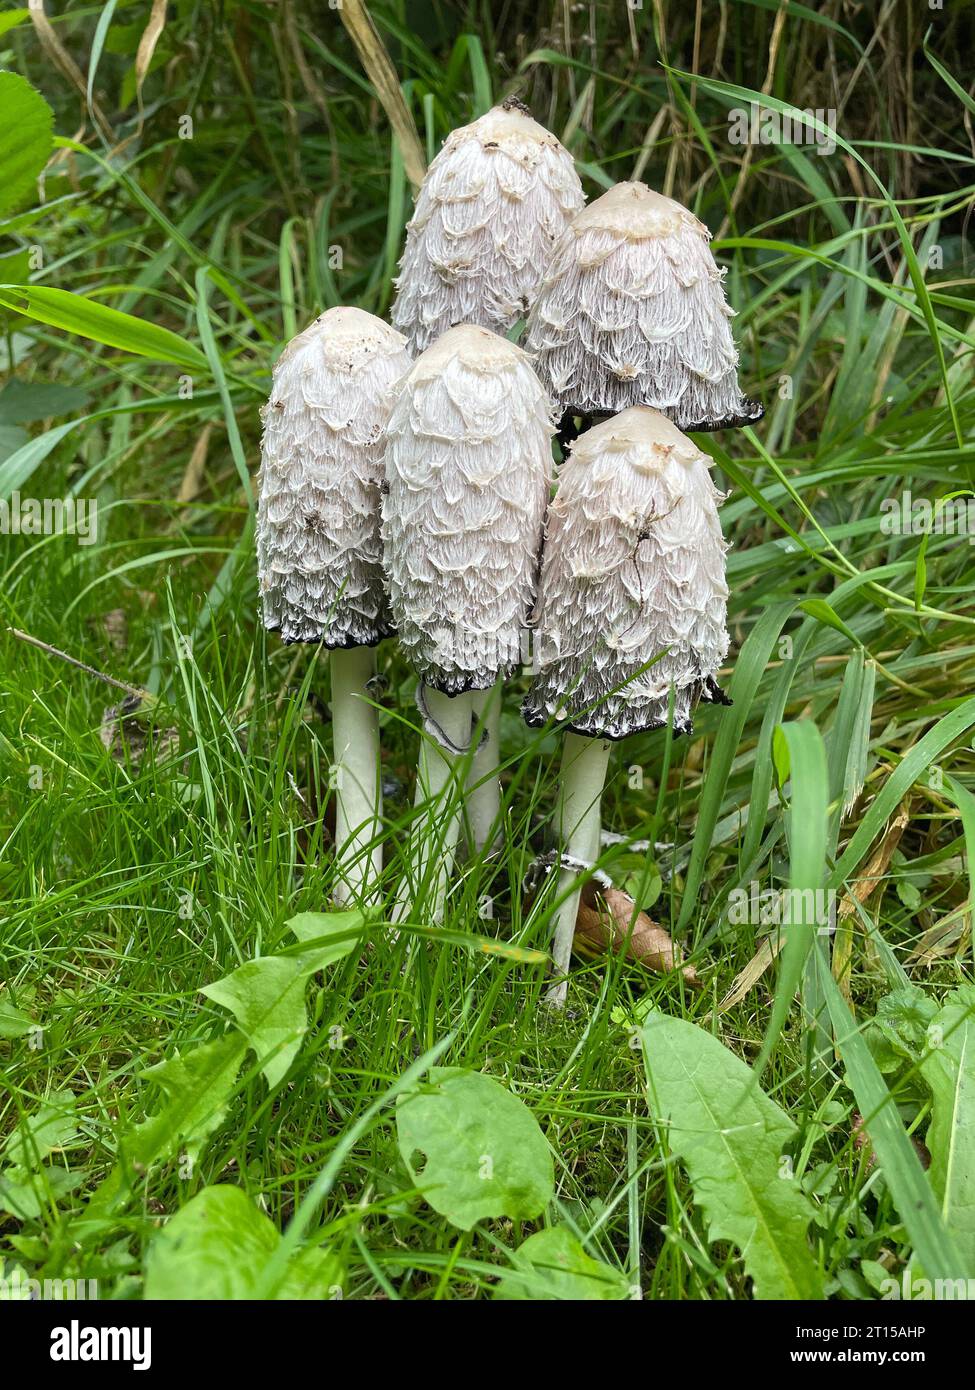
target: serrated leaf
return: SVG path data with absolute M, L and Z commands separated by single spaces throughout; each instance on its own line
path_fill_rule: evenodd
M 513 1268 L 504 1272 L 494 1295 L 497 1300 L 538 1301 L 623 1301 L 631 1297 L 630 1285 L 621 1271 L 587 1255 L 581 1243 L 566 1226 L 557 1226 L 539 1232 L 525 1240 L 512 1257 Z
M 309 974 L 298 957 L 291 958 L 270 956 L 248 962 L 223 979 L 203 988 L 202 993 L 230 1011 L 249 1045 L 254 1052 L 270 1087 L 274 1088 L 282 1081 L 299 1049 L 307 1027 L 305 985 Z
M 463 1068 L 434 1068 L 430 1069 L 430 1087 L 402 1098 L 396 1107 L 397 1143 L 412 1180 L 430 1205 L 458 1228 L 468 1230 L 479 1220 L 506 1216 L 513 1220 L 533 1219 L 541 1214 L 555 1190 L 552 1154 L 534 1116 L 524 1103 L 493 1078 Z
M 168 1161 L 181 1147 L 192 1158 L 198 1156 L 206 1140 L 222 1121 L 247 1047 L 246 1039 L 234 1030 L 224 1036 L 160 1063 L 144 1072 L 164 1093 L 166 1101 L 159 1110 L 122 1137 L 119 1145 L 123 1157 L 91 1196 L 86 1216 L 97 1220 L 126 1190 L 130 1166 L 145 1171 L 154 1163 Z
M 927 1033 L 931 1046 L 920 1066 L 922 1074 L 932 1094 L 932 1116 L 925 1142 L 932 1158 L 928 1175 L 942 1208 L 945 1225 L 953 1232 L 969 1278 L 975 1277 L 975 988 L 968 986 L 954 992 L 932 1020 Z
M 203 987 L 202 993 L 230 1011 L 254 1052 L 270 1087 L 280 1084 L 298 1052 L 308 1027 L 305 991 L 310 976 L 348 955 L 357 943 L 365 919 L 359 911 L 332 913 L 300 913 L 286 924 L 306 949 L 293 955 L 270 955 L 248 962 L 220 980 Z
M 228 1184 L 206 1187 L 169 1220 L 152 1242 L 147 1256 L 144 1298 L 148 1300 L 244 1300 L 252 1298 L 260 1271 L 279 1245 L 280 1233 L 242 1189 Z M 322 1300 L 334 1297 L 341 1286 L 341 1264 L 336 1256 L 321 1248 L 308 1248 L 294 1257 L 276 1295 L 278 1299 Z
M 0 212 L 5 212 L 16 206 L 32 191 L 53 147 L 53 111 L 45 99 L 23 78 L 12 72 L 0 71 L 0 166 L 3 170 L 3 178 L 0 182 Z
M 175 1056 L 147 1069 L 143 1075 L 160 1087 L 166 1097 L 166 1104 L 133 1132 L 132 1141 L 125 1146 L 130 1157 L 144 1167 L 174 1153 L 178 1144 L 192 1159 L 197 1157 L 206 1141 L 222 1122 L 246 1049 L 246 1041 L 234 1032 L 212 1042 L 201 1045 L 184 1054 Z
M 12 1165 L 33 1171 L 52 1151 L 66 1147 L 77 1135 L 75 1116 L 76 1097 L 67 1088 L 51 1092 L 40 1104 L 35 1114 L 24 1118 L 8 1138 L 4 1146 L 5 1157 Z
M 646 1019 L 642 1034 L 649 1097 L 653 1115 L 663 1128 L 669 1148 L 689 1173 L 696 1204 L 706 1219 L 711 1242 L 728 1241 L 739 1248 L 757 1299 L 820 1299 L 823 1295 L 821 1278 L 810 1252 L 806 1234 L 814 1208 L 782 1160 L 783 1147 L 797 1130 L 792 1120 L 757 1086 L 754 1071 L 709 1034 L 692 1024 L 655 1011 Z

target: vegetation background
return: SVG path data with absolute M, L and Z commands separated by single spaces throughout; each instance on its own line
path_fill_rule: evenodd
M 970 537 L 886 533 L 884 499 L 971 496 L 975 309 L 968 223 L 973 187 L 972 6 L 764 0 L 370 4 L 427 161 L 449 131 L 515 91 L 573 152 L 589 196 L 631 177 L 678 197 L 711 226 L 736 317 L 744 385 L 768 407 L 758 428 L 703 438 L 727 490 L 734 707 L 702 710 L 692 741 L 646 736 L 615 750 L 603 819 L 621 837 L 603 867 L 680 940 L 703 988 L 620 957 L 577 963 L 564 1019 L 541 1008 L 551 901 L 520 890 L 552 814 L 557 735 L 528 733 L 511 690 L 504 723 L 505 847 L 457 877 L 446 925 L 401 933 L 318 917 L 329 896 L 328 674 L 321 652 L 284 648 L 258 624 L 251 514 L 263 402 L 279 346 L 324 307 L 346 302 L 385 314 L 412 200 L 402 151 L 337 8 L 304 0 L 71 3 L 0 10 L 0 67 L 25 77 L 53 108 L 55 140 L 38 183 L 16 163 L 38 137 L 20 87 L 0 116 L 1 495 L 96 498 L 98 537 L 0 535 L 0 1258 L 5 1276 L 97 1279 L 102 1297 L 164 1292 L 428 1299 L 568 1295 L 732 1300 L 770 1293 L 872 1299 L 907 1270 L 975 1278 L 975 1028 L 970 1038 L 975 628 Z M 462 1178 L 442 1155 L 439 1193 L 393 1103 L 434 1065 L 454 1067 L 456 1117 L 524 1155 L 545 1135 L 526 1177 L 514 1155 L 488 1202 L 457 1209 Z M 390 889 L 396 882 L 418 743 L 409 674 L 391 641 L 381 647 Z M 777 963 L 767 924 L 727 911 L 733 891 L 831 887 L 840 902 L 835 934 L 794 933 Z M 730 144 L 728 110 L 761 100 L 766 108 L 833 109 L 838 147 Z M 736 1128 L 728 1097 L 741 1092 L 742 1060 L 757 1062 L 768 1104 Z M 206 1244 L 196 1217 L 218 1183 L 247 1195 L 218 1198 L 228 1245 Z M 523 1104 L 511 1111 L 469 1076 L 484 1072 Z M 525 1240 L 556 1230 L 547 1259 L 514 1254 Z M 10 628 L 124 683 L 117 690 Z

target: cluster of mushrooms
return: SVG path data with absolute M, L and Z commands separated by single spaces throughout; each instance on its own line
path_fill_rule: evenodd
M 715 677 L 727 654 L 725 553 L 709 459 L 686 435 L 756 421 L 762 409 L 741 396 L 728 306 L 705 226 L 680 204 L 636 182 L 620 183 L 587 206 L 572 156 L 515 98 L 451 134 L 418 189 L 389 325 L 356 307 L 331 308 L 288 345 L 277 360 L 264 421 L 257 542 L 263 621 L 287 642 L 314 642 L 330 650 L 336 805 L 335 899 L 341 903 L 374 903 L 382 870 L 383 829 L 375 646 L 394 633 L 419 679 L 417 702 L 423 724 L 407 871 L 391 915 L 405 922 L 421 890 L 437 917 L 446 899 L 463 829 L 473 854 L 490 849 L 501 829 L 498 732 L 504 682 L 525 667 L 529 633 L 531 684 L 521 712 L 529 725 L 565 730 L 556 830 L 559 883 L 551 1003 L 563 1004 L 580 892 L 600 852 L 600 803 L 611 741 L 669 724 L 687 733 L 696 702 L 725 700 Z M 553 439 L 557 431 L 562 457 L 553 498 Z M 523 349 L 505 337 L 527 317 Z M 467 769 L 467 787 L 458 795 L 458 765 Z

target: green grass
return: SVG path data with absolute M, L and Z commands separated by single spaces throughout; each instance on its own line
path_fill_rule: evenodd
M 271 1088 L 250 1054 L 221 1119 L 189 1163 L 181 1143 L 103 1202 L 122 1137 L 161 1106 L 147 1069 L 224 1035 L 229 1015 L 199 992 L 247 961 L 288 947 L 287 920 L 326 907 L 331 890 L 327 655 L 283 646 L 260 629 L 248 498 L 271 362 L 285 337 L 334 302 L 385 311 L 411 197 L 385 121 L 334 11 L 254 4 L 172 5 L 136 110 L 134 61 L 149 5 L 120 3 L 106 25 L 93 82 L 121 150 L 80 129 L 79 100 L 25 20 L 0 35 L 0 65 L 24 73 L 52 104 L 61 141 L 37 217 L 4 227 L 0 253 L 43 249 L 31 285 L 91 297 L 59 309 L 1 291 L 6 361 L 16 379 L 83 392 L 27 418 L 1 424 L 0 481 L 25 496 L 98 498 L 98 544 L 61 537 L 0 537 L 0 621 L 154 696 L 114 739 L 104 712 L 124 694 L 38 647 L 0 637 L 0 1136 L 64 1089 L 75 1096 L 75 1118 L 34 1183 L 36 1213 L 0 1216 L 0 1259 L 37 1277 L 98 1278 L 102 1296 L 138 1297 L 148 1248 L 163 1224 L 208 1183 L 240 1184 L 296 1246 L 324 1243 L 342 1254 L 346 1298 L 488 1298 L 509 1251 L 540 1225 L 562 1222 L 649 1298 L 747 1299 L 751 1287 L 738 1250 L 711 1242 L 684 1169 L 671 1159 L 629 1028 L 648 1006 L 699 1024 L 762 1071 L 762 1085 L 797 1126 L 791 1160 L 817 1210 L 809 1238 L 829 1296 L 873 1299 L 883 1270 L 899 1278 L 915 1251 L 929 1267 L 946 1231 L 905 1133 L 925 1134 L 931 1107 L 914 1062 L 885 1066 L 870 1024 L 884 995 L 913 981 L 934 1005 L 972 977 L 971 896 L 975 773 L 975 552 L 965 536 L 887 536 L 880 507 L 887 497 L 947 497 L 973 485 L 975 304 L 965 218 L 975 166 L 962 117 L 972 100 L 944 78 L 972 25 L 969 5 L 932 17 L 927 59 L 914 19 L 860 17 L 851 32 L 839 7 L 789 11 L 778 47 L 768 6 L 705 7 L 695 68 L 694 14 L 682 6 L 596 6 L 592 45 L 573 6 L 569 65 L 561 7 L 373 5 L 426 149 L 513 86 L 571 146 L 591 195 L 633 171 L 658 108 L 672 105 L 639 176 L 689 203 L 721 236 L 747 391 L 768 404 L 758 429 L 702 438 L 728 494 L 732 709 L 702 709 L 691 741 L 642 736 L 614 749 L 603 820 L 620 837 L 602 863 L 616 881 L 660 886 L 651 912 L 680 938 L 704 985 L 700 993 L 620 959 L 576 960 L 564 1018 L 541 1007 L 553 898 L 521 889 L 553 812 L 559 737 L 530 733 L 517 716 L 524 678 L 506 691 L 504 847 L 457 872 L 441 932 L 418 901 L 413 932 L 372 925 L 361 944 L 308 983 L 309 1030 L 283 1081 Z M 487 1072 L 528 1104 L 553 1149 L 557 1193 L 542 1220 L 455 1229 L 417 1195 L 395 1143 L 393 1088 L 439 1048 L 438 1063 Z M 727 896 L 739 884 L 848 886 L 865 870 L 892 822 L 900 836 L 867 900 L 848 917 L 852 1025 L 819 955 L 793 947 L 729 1010 L 717 1006 L 760 945 L 761 927 L 729 921 Z M 381 649 L 388 894 L 400 881 L 418 740 L 410 671 L 389 641 Z M 800 107 L 841 106 L 837 154 L 778 147 L 729 146 L 722 84 Z M 54 29 L 89 78 L 96 10 L 60 6 Z M 84 308 L 99 342 L 50 316 Z M 857 1144 L 855 1111 L 864 1111 L 881 1164 Z M 907 1209 L 919 1192 L 933 1212 L 923 1230 Z M 113 323 L 91 305 L 135 315 L 144 327 Z M 31 1023 L 3 1028 L 5 1005 Z M 483 937 L 518 950 L 487 953 Z

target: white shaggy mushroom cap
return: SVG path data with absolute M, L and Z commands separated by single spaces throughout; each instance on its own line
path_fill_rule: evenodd
M 322 642 L 329 648 L 373 645 L 392 631 L 383 583 L 379 529 L 385 429 L 397 385 L 412 364 L 403 337 L 376 317 L 356 308 L 331 308 L 288 344 L 275 365 L 270 400 L 262 412 L 264 424 L 257 529 L 258 572 L 265 627 L 279 630 L 285 642 Z
M 634 405 L 653 405 L 684 430 L 711 430 L 761 419 L 762 407 L 743 398 L 737 380 L 738 357 L 728 320 L 734 315 L 725 298 L 723 277 L 710 252 L 708 228 L 678 203 L 637 182 L 619 183 L 577 215 L 557 244 L 546 267 L 544 283 L 530 315 L 526 343 L 541 377 L 561 411 L 584 415 L 617 412 Z
M 711 461 L 660 412 L 637 406 L 587 432 L 577 440 L 560 471 L 559 488 L 549 511 L 537 607 L 538 669 L 522 711 L 528 723 L 538 727 L 551 719 L 565 719 L 577 733 L 614 740 L 667 724 L 671 685 L 675 690 L 674 729 L 690 733 L 692 711 L 698 699 L 728 703 L 714 678 L 727 653 L 725 552 L 717 511 L 721 497 L 708 472 Z
M 392 612 L 403 650 L 424 682 L 448 695 L 487 688 L 520 665 L 522 640 L 534 598 L 545 511 L 550 491 L 552 426 L 549 403 L 526 355 L 512 343 L 482 328 L 468 325 L 451 329 L 415 362 L 390 418 L 386 462 L 387 493 L 383 503 L 383 547 Z
M 420 353 L 453 325 L 473 322 L 505 334 L 528 309 L 540 285 L 544 266 L 553 245 L 585 200 L 572 157 L 554 135 L 535 122 L 519 102 L 495 107 L 470 125 L 454 130 L 426 173 L 408 231 L 391 321 L 406 335 L 414 352 Z

